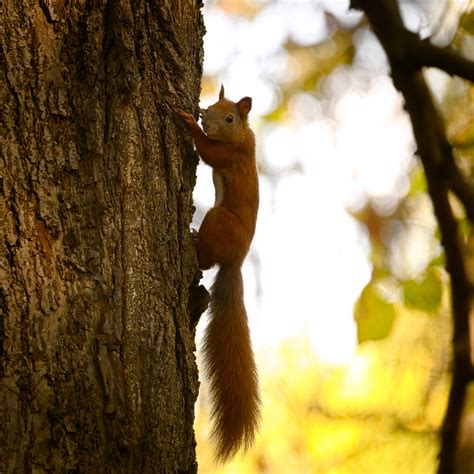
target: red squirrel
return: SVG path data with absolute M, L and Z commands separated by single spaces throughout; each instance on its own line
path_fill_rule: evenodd
M 179 112 L 189 126 L 198 152 L 204 162 L 213 168 L 213 180 L 215 188 L 215 203 L 205 216 L 198 233 L 197 254 L 200 269 L 205 270 L 219 264 L 219 269 L 210 291 L 210 320 L 205 332 L 203 343 L 203 355 L 205 371 L 210 384 L 213 427 L 211 437 L 216 443 L 216 460 L 227 461 L 241 448 L 248 449 L 253 442 L 260 418 L 260 404 L 257 371 L 252 350 L 246 311 L 243 299 L 243 284 L 241 268 L 254 235 L 259 202 L 259 191 L 255 152 L 255 137 L 248 124 L 248 115 L 252 105 L 252 99 L 246 96 L 236 103 L 224 98 L 224 86 L 220 86 L 219 101 L 206 109 L 200 109 L 204 133 L 190 113 Z

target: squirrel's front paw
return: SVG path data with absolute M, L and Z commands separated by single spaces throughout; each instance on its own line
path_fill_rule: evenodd
M 178 114 L 190 125 L 194 125 L 196 122 L 192 114 L 186 112 L 182 110 L 178 110 Z

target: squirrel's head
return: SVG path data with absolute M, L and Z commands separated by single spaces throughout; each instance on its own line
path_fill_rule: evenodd
M 247 128 L 247 122 L 248 114 L 252 106 L 252 99 L 249 97 L 244 97 L 236 103 L 226 99 L 224 95 L 224 87 L 222 84 L 219 95 L 219 100 L 214 104 L 205 109 L 200 109 L 203 128 L 206 134 L 211 138 L 225 142 L 233 142 L 238 141 L 244 128 Z

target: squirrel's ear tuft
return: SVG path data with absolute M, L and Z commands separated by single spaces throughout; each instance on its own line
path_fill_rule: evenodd
M 243 97 L 236 105 L 241 119 L 246 119 L 248 114 L 250 111 L 252 107 L 252 99 L 249 97 Z
M 221 84 L 221 86 L 219 94 L 219 100 L 223 100 L 225 98 L 224 93 L 225 95 L 224 88 L 223 84 Z

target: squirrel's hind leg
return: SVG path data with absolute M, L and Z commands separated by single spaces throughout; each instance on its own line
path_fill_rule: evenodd
M 241 266 L 249 247 L 248 237 L 248 233 L 237 216 L 227 209 L 221 206 L 216 206 L 208 211 L 202 223 L 198 234 L 197 251 L 199 268 L 205 270 L 210 268 L 216 264 L 231 264 Z

